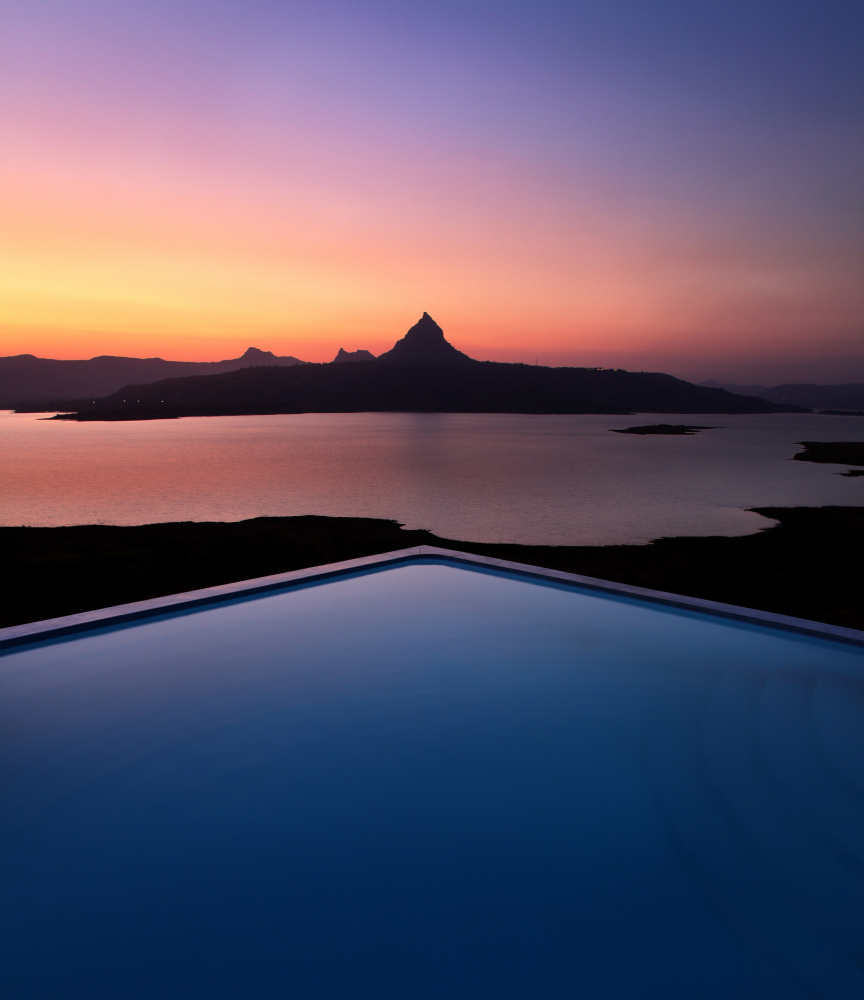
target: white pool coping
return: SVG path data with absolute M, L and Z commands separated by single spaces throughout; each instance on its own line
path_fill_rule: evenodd
M 471 567 L 498 570 L 542 581 L 552 582 L 702 613 L 825 639 L 864 646 L 864 631 L 697 598 L 674 594 L 470 553 L 424 545 L 267 576 L 0 629 L 0 652 L 40 641 L 65 637 L 100 628 L 129 623 L 176 611 L 190 610 L 239 598 L 254 596 L 363 571 L 420 560 L 438 559 Z

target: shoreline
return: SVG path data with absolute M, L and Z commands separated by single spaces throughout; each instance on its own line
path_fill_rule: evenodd
M 577 546 L 543 546 L 475 542 L 445 538 L 424 530 L 406 530 L 393 520 L 314 516 L 257 518 L 238 522 L 173 522 L 132 526 L 0 527 L 0 565 L 10 592 L 0 611 L 1 628 L 142 600 L 421 545 L 430 545 L 765 611 L 858 629 L 864 629 L 864 507 L 751 507 L 755 512 L 779 522 L 752 535 L 662 538 L 643 545 Z

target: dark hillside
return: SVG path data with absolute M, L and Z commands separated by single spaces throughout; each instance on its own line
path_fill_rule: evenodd
M 796 409 L 715 389 L 702 388 L 664 374 L 569 368 L 558 368 L 470 361 L 459 365 L 403 365 L 378 361 L 361 364 L 311 364 L 289 368 L 261 367 L 212 376 L 168 380 L 147 385 L 130 386 L 110 396 L 75 407 L 74 420 L 154 419 L 167 417 L 312 412 L 403 411 L 429 412 L 598 413 L 659 412 L 664 413 L 768 413 Z
M 857 410 L 864 409 L 864 383 L 832 384 L 823 385 L 815 384 L 786 384 L 770 387 L 755 384 L 749 385 L 722 384 L 711 381 L 702 384 L 709 387 L 722 388 L 734 393 L 755 396 L 772 402 L 792 404 L 814 409 Z
M 88 420 L 124 420 L 201 416 L 314 412 L 369 412 L 373 411 L 554 414 L 656 412 L 677 413 L 759 413 L 795 411 L 801 408 L 728 393 L 722 389 L 700 387 L 662 373 L 635 373 L 617 369 L 559 368 L 475 361 L 449 344 L 437 323 L 426 313 L 389 351 L 365 363 L 309 364 L 290 368 L 258 367 L 203 377 L 175 378 L 147 384 L 131 384 L 117 392 L 95 400 L 58 401 L 52 408 L 74 411 L 67 419 Z M 349 355 L 341 351 L 336 360 L 345 360 Z
M 51 401 L 101 397 L 115 392 L 130 383 L 143 384 L 168 378 L 221 373 L 256 365 L 287 366 L 304 364 L 294 357 L 279 357 L 267 351 L 250 348 L 240 358 L 214 362 L 193 362 L 167 361 L 160 358 L 140 358 L 101 356 L 86 360 L 61 360 L 38 358 L 30 354 L 0 358 L 0 408 L 53 409 Z

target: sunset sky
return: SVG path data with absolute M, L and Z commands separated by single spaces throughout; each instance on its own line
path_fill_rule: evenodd
M 339 346 L 382 352 L 427 310 L 458 348 L 477 358 L 671 371 L 685 378 L 736 381 L 864 381 L 864 59 L 864 9 L 859 0 L 619 0 L 279 2 L 272 0 L 30 0 L 4 6 L 0 46 L 0 353 L 70 358 L 106 353 L 204 361 L 236 356 L 250 345 L 315 361 L 330 360 Z

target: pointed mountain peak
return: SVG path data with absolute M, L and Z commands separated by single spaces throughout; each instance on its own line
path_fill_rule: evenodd
M 368 351 L 362 349 L 351 352 L 345 351 L 341 346 L 338 352 L 332 363 L 357 362 L 375 360 L 375 356 Z
M 442 328 L 425 311 L 421 318 L 391 350 L 379 356 L 379 360 L 402 364 L 448 364 L 472 361 L 469 357 L 456 349 L 445 339 Z
M 406 334 L 404 339 L 410 339 L 418 342 L 421 338 L 426 341 L 431 342 L 436 341 L 446 343 L 442 329 L 427 312 L 424 311 L 420 320 L 413 326 L 409 330 Z
M 268 351 L 263 351 L 254 347 L 249 347 L 242 356 L 243 359 L 260 358 L 273 358 L 274 356 L 272 352 Z

